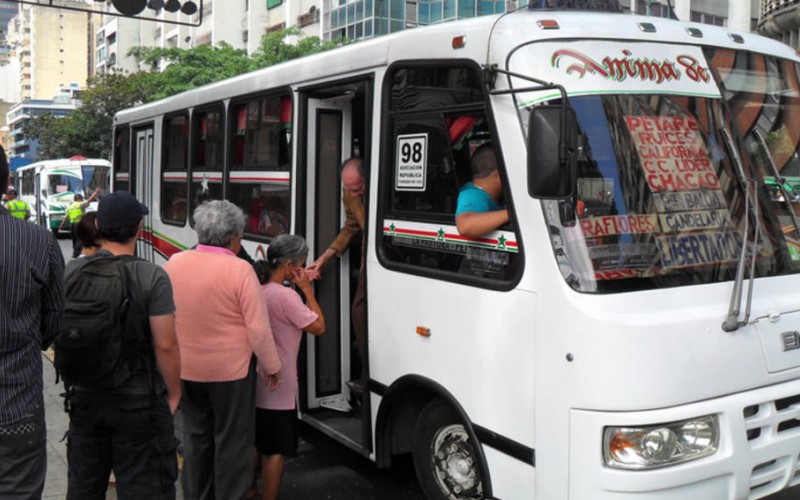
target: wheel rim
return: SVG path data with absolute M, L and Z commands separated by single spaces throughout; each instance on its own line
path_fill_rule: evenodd
M 466 498 L 482 498 L 482 486 L 477 467 L 475 454 L 467 433 L 463 425 L 454 424 L 443 427 L 436 433 L 432 445 L 432 465 L 435 479 L 437 484 L 447 498 L 455 500 Z

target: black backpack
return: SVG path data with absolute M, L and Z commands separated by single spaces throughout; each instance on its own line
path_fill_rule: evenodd
M 57 373 L 67 384 L 96 389 L 111 389 L 119 386 L 130 379 L 136 372 L 143 354 L 152 351 L 147 344 L 146 317 L 130 299 L 128 273 L 124 262 L 141 259 L 131 256 L 115 256 L 104 253 L 86 258 L 86 262 L 67 279 L 65 290 L 66 300 L 61 326 L 54 342 L 54 363 Z

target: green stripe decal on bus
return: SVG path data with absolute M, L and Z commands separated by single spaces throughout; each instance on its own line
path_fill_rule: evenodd
M 468 247 L 475 247 L 511 253 L 519 253 L 517 241 L 513 240 L 514 234 L 506 231 L 496 231 L 489 234 L 485 237 L 479 238 L 466 237 L 459 234 L 454 226 L 447 226 L 418 223 L 410 223 L 406 221 L 395 221 L 385 220 L 383 228 L 383 235 L 389 237 L 400 237 L 420 241 L 434 241 Z

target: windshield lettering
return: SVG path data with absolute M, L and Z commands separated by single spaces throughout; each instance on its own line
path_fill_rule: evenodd
M 542 202 L 557 263 L 567 283 L 578 290 L 602 293 L 734 281 L 743 247 L 750 248 L 752 275 L 757 277 L 800 273 L 800 232 L 795 222 L 800 214 L 800 66 L 796 62 L 744 51 L 674 44 L 604 41 L 545 42 L 530 45 L 530 50 L 517 52 L 508 70 L 563 84 L 577 119 L 580 139 L 576 191 L 574 199 Z M 560 96 L 526 91 L 519 94 L 519 112 Z M 536 63 L 546 53 L 551 64 Z M 751 187 L 749 196 L 744 190 L 746 179 Z M 746 201 L 760 210 L 746 210 Z

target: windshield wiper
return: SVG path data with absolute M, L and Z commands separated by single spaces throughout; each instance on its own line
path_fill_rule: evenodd
M 754 130 L 753 133 L 763 150 L 773 175 L 784 198 L 784 202 L 787 210 L 791 217 L 796 232 L 799 238 L 800 236 L 800 222 L 797 218 L 792 205 L 792 200 L 795 197 L 789 193 L 785 185 L 785 178 L 781 177 L 770 151 L 767 147 L 766 142 L 762 134 L 759 130 Z
M 750 182 L 745 174 L 742 163 L 731 137 L 726 129 L 721 127 L 720 131 L 730 155 L 739 173 L 741 184 L 745 192 L 745 221 L 742 236 L 742 247 L 727 317 L 720 327 L 727 332 L 734 332 L 742 326 L 748 324 L 750 316 L 754 283 L 756 258 L 760 231 L 760 221 L 757 198 L 751 203 Z M 747 262 L 747 240 L 749 232 L 749 219 L 752 209 L 756 223 L 755 234 L 751 249 L 749 265 L 750 271 L 747 299 L 744 318 L 740 322 L 739 318 L 743 289 L 744 273 Z

